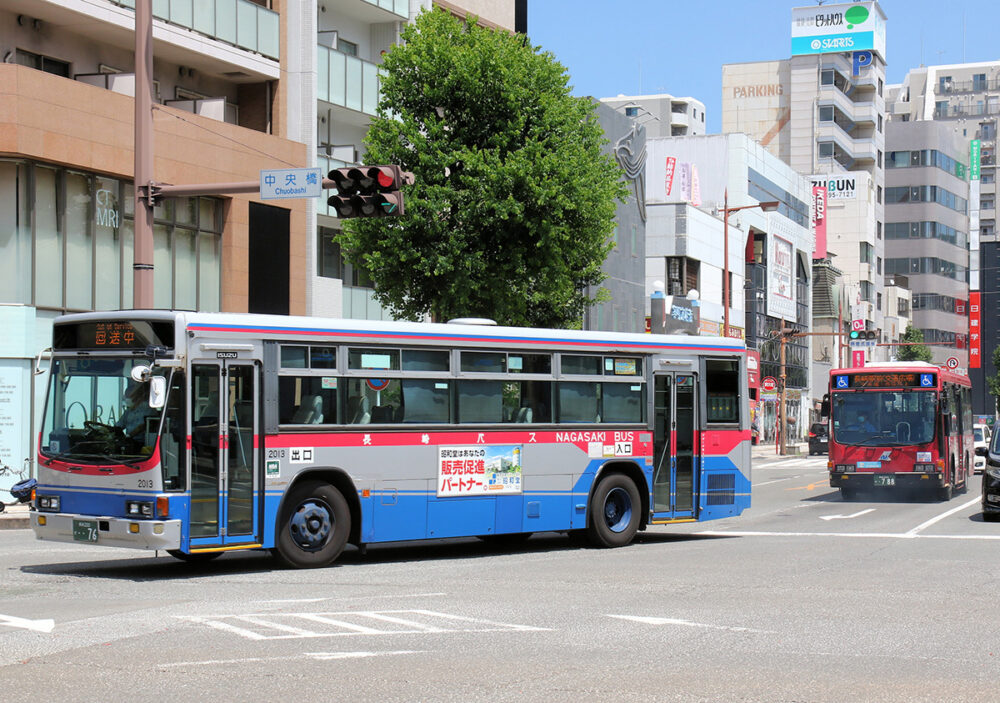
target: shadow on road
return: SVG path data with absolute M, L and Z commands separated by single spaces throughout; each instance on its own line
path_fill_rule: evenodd
M 148 581 L 190 580 L 194 578 L 260 573 L 285 570 L 266 551 L 259 550 L 227 553 L 208 563 L 186 563 L 166 555 L 134 557 L 123 554 L 123 558 L 22 566 L 21 571 L 25 573 L 55 576 L 70 576 L 143 582 Z M 488 558 L 503 554 L 525 554 L 583 552 L 598 552 L 603 551 L 590 545 L 583 534 L 549 533 L 533 534 L 529 539 L 483 540 L 476 538 L 462 538 L 427 542 L 413 541 L 369 546 L 364 552 L 356 547 L 349 546 L 331 568 L 351 565 L 409 563 L 455 559 Z M 639 532 L 632 545 L 678 543 L 727 538 L 729 537 L 656 532 Z

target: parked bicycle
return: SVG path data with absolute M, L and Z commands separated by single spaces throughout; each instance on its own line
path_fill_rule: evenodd
M 17 477 L 18 481 L 9 488 L 3 490 L 11 494 L 13 500 L 9 501 L 4 501 L 0 500 L 0 513 L 4 512 L 7 507 L 19 504 L 30 503 L 33 491 L 37 482 L 36 478 L 25 477 L 30 471 L 30 459 L 25 459 L 24 463 L 20 472 L 16 472 L 12 468 L 5 464 L 0 465 L 0 478 L 13 475 Z

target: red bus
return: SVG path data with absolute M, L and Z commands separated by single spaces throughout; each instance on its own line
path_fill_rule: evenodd
M 854 500 L 860 492 L 882 487 L 895 488 L 930 487 L 943 500 L 950 500 L 954 491 L 966 491 L 973 468 L 973 419 L 971 407 L 971 384 L 969 378 L 923 362 L 897 362 L 831 370 L 828 395 L 823 404 L 823 415 L 829 418 L 829 458 L 830 486 L 840 489 L 844 500 Z

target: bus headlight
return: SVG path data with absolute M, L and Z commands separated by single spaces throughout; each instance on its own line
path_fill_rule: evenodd
M 914 464 L 914 472 L 923 473 L 935 473 L 937 469 L 935 465 L 930 463 L 924 464 Z
M 855 472 L 855 465 L 848 465 L 840 464 L 836 466 L 836 472 L 845 473 Z
M 153 503 L 146 501 L 130 501 L 126 501 L 126 515 L 131 516 L 152 518 L 154 513 L 153 510 Z
M 58 512 L 60 510 L 61 502 L 59 496 L 54 496 L 36 495 L 36 503 L 39 510 L 44 511 Z

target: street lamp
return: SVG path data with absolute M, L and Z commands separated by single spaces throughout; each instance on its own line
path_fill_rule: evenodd
M 723 289 L 723 307 L 724 313 L 723 336 L 729 338 L 729 301 L 730 297 L 728 248 L 728 218 L 731 213 L 746 209 L 759 207 L 765 212 L 777 211 L 780 201 L 769 201 L 748 205 L 733 207 L 728 207 L 728 188 L 724 193 L 724 204 L 722 210 L 722 214 L 724 222 L 724 266 Z

